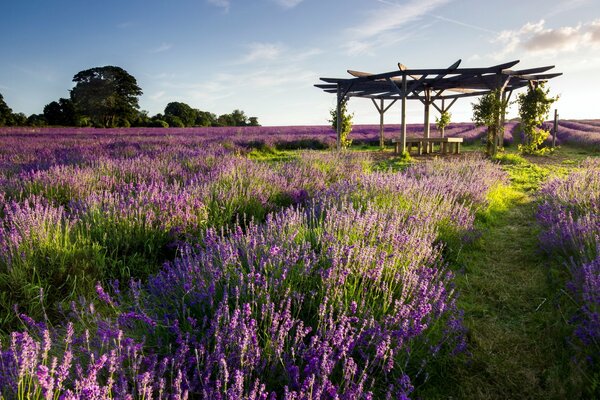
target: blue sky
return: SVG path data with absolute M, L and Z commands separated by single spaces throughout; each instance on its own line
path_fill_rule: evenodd
M 347 69 L 375 72 L 393 71 L 399 61 L 410 67 L 433 68 L 448 66 L 460 58 L 464 67 L 487 66 L 520 59 L 519 67 L 553 65 L 565 75 L 550 81 L 551 93 L 562 95 L 557 106 L 563 118 L 600 118 L 598 93 L 600 88 L 600 0 L 508 0 L 494 2 L 478 0 L 146 0 L 37 0 L 3 1 L 0 16 L 0 92 L 14 112 L 40 113 L 46 103 L 68 96 L 74 74 L 88 68 L 107 65 L 120 66 L 136 77 L 144 92 L 139 105 L 152 114 L 163 111 L 169 101 L 183 101 L 196 108 L 222 114 L 238 108 L 257 118 L 264 125 L 326 124 L 335 98 L 313 87 L 320 77 L 345 77 Z M 348 104 L 356 123 L 378 123 L 378 115 L 369 100 L 354 99 Z M 462 99 L 451 110 L 454 121 L 468 121 L 471 117 L 471 99 Z M 422 105 L 409 101 L 408 122 L 422 122 Z M 387 122 L 398 123 L 400 118 L 399 106 L 395 106 L 386 115 Z

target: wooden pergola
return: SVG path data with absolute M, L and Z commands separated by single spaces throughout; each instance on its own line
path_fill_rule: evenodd
M 337 94 L 337 122 L 341 121 L 341 104 L 351 97 L 368 98 L 373 102 L 380 115 L 380 144 L 383 148 L 383 135 L 384 115 L 395 102 L 401 100 L 401 129 L 399 141 L 401 152 L 406 150 L 406 100 L 418 100 L 424 104 L 424 138 L 430 138 L 430 105 L 441 113 L 449 110 L 459 98 L 481 96 L 497 89 L 500 90 L 502 101 L 507 105 L 513 90 L 536 84 L 561 75 L 563 73 L 545 73 L 555 67 L 548 66 L 518 70 L 511 69 L 519 60 L 493 66 L 480 68 L 459 68 L 461 59 L 447 68 L 437 69 L 410 69 L 398 62 L 398 70 L 377 74 L 348 70 L 352 78 L 320 78 L 324 83 L 314 85 L 326 92 Z M 337 125 L 337 148 L 340 149 L 340 134 L 341 124 Z M 504 124 L 504 114 L 498 122 Z

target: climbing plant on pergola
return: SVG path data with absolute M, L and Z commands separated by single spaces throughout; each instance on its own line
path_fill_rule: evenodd
M 398 70 L 377 74 L 348 70 L 352 78 L 320 78 L 324 83 L 314 85 L 328 93 L 337 94 L 337 103 L 338 122 L 342 102 L 352 97 L 366 98 L 371 100 L 380 114 L 380 142 L 383 146 L 384 115 L 396 101 L 401 101 L 401 128 L 399 139 L 401 152 L 406 151 L 406 100 L 417 100 L 424 104 L 424 138 L 430 138 L 430 105 L 442 114 L 449 110 L 459 98 L 482 96 L 495 90 L 499 90 L 502 101 L 507 106 L 513 91 L 528 86 L 535 82 L 543 82 L 563 74 L 561 73 L 545 73 L 555 67 L 548 66 L 517 70 L 510 69 L 518 64 L 519 60 L 493 66 L 480 68 L 459 68 L 461 59 L 447 68 L 435 69 L 410 69 L 398 62 Z M 498 126 L 504 124 L 505 113 L 502 113 L 497 122 Z M 340 149 L 340 127 L 337 126 L 337 148 Z M 501 144 L 504 137 L 497 137 L 496 141 Z

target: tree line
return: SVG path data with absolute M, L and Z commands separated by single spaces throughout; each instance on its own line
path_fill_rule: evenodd
M 116 127 L 190 127 L 225 126 L 259 126 L 257 117 L 249 117 L 241 110 L 237 109 L 230 113 L 219 115 L 194 108 L 184 102 L 169 102 L 163 112 L 150 116 L 146 110 L 140 110 L 138 100 L 143 93 L 135 78 L 122 68 L 114 66 L 104 66 L 81 71 L 72 78 L 75 84 L 68 98 L 61 98 L 46 105 L 41 113 L 27 116 L 23 113 L 14 113 L 0 94 L 0 126 L 66 126 L 111 128 Z

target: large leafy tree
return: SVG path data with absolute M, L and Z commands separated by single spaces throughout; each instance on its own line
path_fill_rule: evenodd
M 12 109 L 6 104 L 3 98 L 2 94 L 0 94 L 0 126 L 7 125 L 11 120 L 12 113 Z
M 143 93 L 135 78 L 122 68 L 114 66 L 97 67 L 82 71 L 76 74 L 72 80 L 77 84 L 71 91 L 71 96 L 77 112 L 84 117 L 89 117 L 95 125 L 105 127 L 112 127 L 126 124 L 128 120 L 136 118 L 139 107 L 138 97 Z
M 217 124 L 217 116 L 213 113 L 208 112 L 195 109 L 196 118 L 195 121 L 195 125 L 198 126 L 208 127 L 209 126 L 216 126 Z
M 46 105 L 43 110 L 43 114 L 46 121 L 49 125 L 72 126 L 76 125 L 77 121 L 74 104 L 71 99 L 60 98 L 58 102 L 54 101 Z
M 165 108 L 164 113 L 166 117 L 176 117 L 182 122 L 184 126 L 189 127 L 195 125 L 196 113 L 194 109 L 187 104 L 182 102 L 169 102 Z

